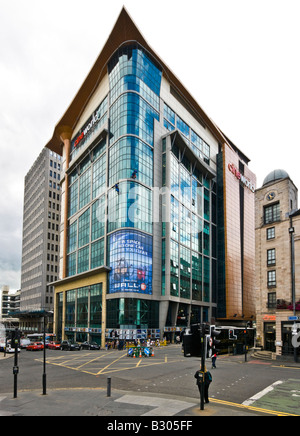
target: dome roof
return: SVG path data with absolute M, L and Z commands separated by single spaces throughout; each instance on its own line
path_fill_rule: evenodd
M 278 169 L 273 171 L 264 179 L 263 186 L 264 186 L 286 178 L 289 178 L 289 174 L 284 170 L 280 169 Z

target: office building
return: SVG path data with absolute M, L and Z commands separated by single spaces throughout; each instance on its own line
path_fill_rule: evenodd
M 171 71 L 149 46 L 124 8 L 108 39 L 89 74 L 72 102 L 54 129 L 53 137 L 47 145 L 50 150 L 62 156 L 64 173 L 62 180 L 62 213 L 60 267 L 60 279 L 55 285 L 55 330 L 59 337 L 81 340 L 105 341 L 105 336 L 118 334 L 119 338 L 127 339 L 170 336 L 195 322 L 243 322 L 255 317 L 254 290 L 254 202 L 255 176 L 248 167 L 249 160 L 217 127 Z
M 54 287 L 48 284 L 56 281 L 59 277 L 59 268 L 61 204 L 61 198 L 60 183 L 62 167 L 61 156 L 45 147 L 42 151 L 25 177 L 23 223 L 22 254 L 20 310 L 19 314 L 20 320 L 20 328 L 25 332 L 31 332 L 42 331 L 43 320 L 42 316 L 44 311 L 53 311 L 54 305 Z
M 11 327 L 12 325 L 16 327 L 18 326 L 18 319 L 15 315 L 15 312 L 18 312 L 20 307 L 20 291 L 12 292 L 9 291 L 9 286 L 5 285 L 0 289 L 0 322 L 4 324 L 7 327 Z

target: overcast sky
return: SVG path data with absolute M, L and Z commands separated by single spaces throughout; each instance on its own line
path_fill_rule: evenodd
M 149 44 L 182 82 L 204 110 L 234 143 L 251 159 L 250 168 L 257 176 L 257 187 L 261 186 L 265 176 L 274 169 L 281 168 L 286 170 L 296 185 L 300 188 L 299 144 L 300 96 L 300 49 L 300 4 L 299 0 L 155 0 L 149 2 L 142 0 L 16 0 L 12 1 L 0 0 L 0 155 L 0 287 L 5 284 L 13 290 L 20 288 L 21 251 L 24 177 L 44 146 L 52 136 L 54 127 L 69 105 L 101 51 L 124 5 Z

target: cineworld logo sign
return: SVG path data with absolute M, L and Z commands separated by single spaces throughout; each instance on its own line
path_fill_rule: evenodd
M 234 164 L 229 164 L 228 167 L 229 171 L 234 174 L 235 177 L 246 187 L 252 192 L 255 193 L 255 185 L 247 178 L 238 171 Z
M 102 116 L 102 110 L 101 105 L 93 114 L 82 129 L 81 133 L 78 135 L 73 144 L 74 148 L 76 148 L 79 144 L 89 133 L 93 128 L 96 124 L 97 125 L 100 120 Z

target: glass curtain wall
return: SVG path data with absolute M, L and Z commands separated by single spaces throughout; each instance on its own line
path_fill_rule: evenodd
M 106 190 L 106 141 L 101 140 L 88 155 L 69 176 L 69 219 L 67 253 L 67 272 L 68 276 L 73 276 L 104 265 L 104 246 L 105 224 L 106 216 L 105 212 Z
M 152 292 L 152 208 L 153 166 L 154 124 L 155 120 L 159 121 L 160 101 L 160 92 L 162 72 L 146 52 L 139 45 L 129 45 L 118 50 L 110 61 L 108 66 L 110 89 L 110 120 L 108 196 L 108 238 L 107 263 L 113 266 L 110 276 L 110 293 L 116 292 L 135 292 L 148 294 Z M 123 233 L 113 233 L 123 228 L 128 230 Z M 130 229 L 135 229 L 133 233 Z
M 182 299 L 208 303 L 215 302 L 215 293 L 216 281 L 211 279 L 211 274 L 215 269 L 217 252 L 216 229 L 216 187 L 214 183 L 206 178 L 199 170 L 193 168 L 192 164 L 177 147 L 174 143 L 170 156 L 170 184 L 171 188 L 170 213 L 170 295 Z M 163 281 L 162 293 L 166 294 L 165 281 Z M 165 244 L 168 242 L 164 240 L 164 246 L 163 257 L 165 254 Z M 166 172 L 166 165 L 163 165 L 163 172 Z M 169 111 L 169 119 L 173 122 Z M 162 174 L 164 180 L 167 174 Z

